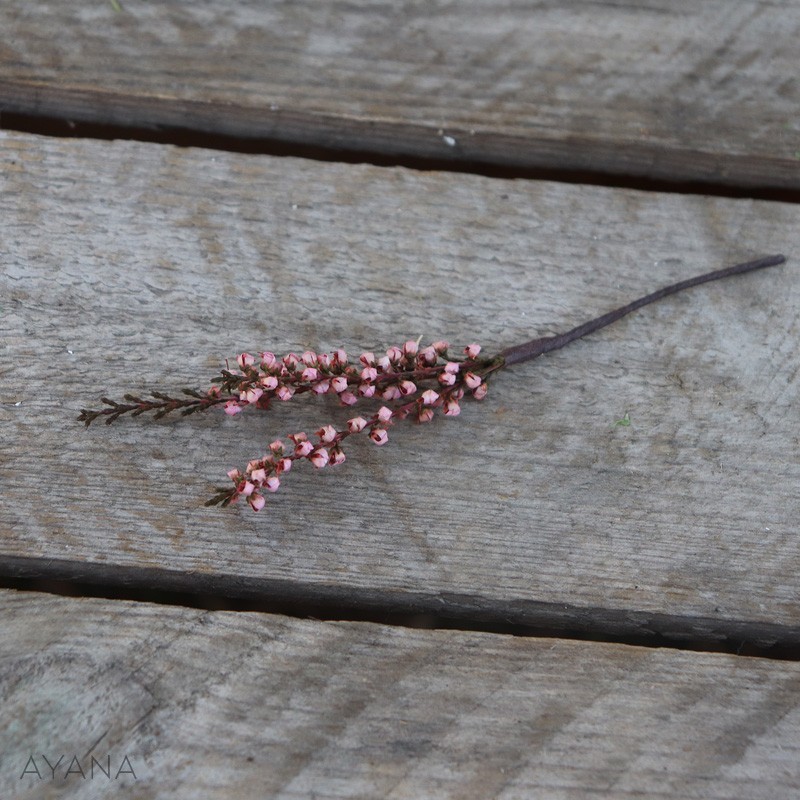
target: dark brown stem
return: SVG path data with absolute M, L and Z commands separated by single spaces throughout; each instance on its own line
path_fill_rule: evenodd
M 503 359 L 502 366 L 508 366 L 530 360 L 550 351 L 560 349 L 573 341 L 611 324 L 626 315 L 644 306 L 689 288 L 708 282 L 784 263 L 786 259 L 783 255 L 773 255 L 700 275 L 665 287 L 576 327 L 565 333 L 549 337 L 536 339 L 504 350 L 499 356 Z

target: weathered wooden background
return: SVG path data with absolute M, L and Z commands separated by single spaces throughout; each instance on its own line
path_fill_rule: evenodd
M 2 797 L 586 797 L 792 797 L 800 795 L 800 668 L 795 661 L 700 652 L 739 642 L 789 653 L 800 645 L 798 386 L 800 174 L 799 4 L 499 4 L 220 3 L 48 3 L 0 8 L 0 121 L 25 119 L 26 131 L 0 130 L 0 424 L 0 576 L 7 588 L 23 577 L 116 591 L 172 590 L 333 609 L 379 618 L 397 612 L 449 618 L 470 629 L 523 624 L 551 634 L 532 638 L 180 608 L 0 590 L 1 672 L 6 710 L 0 776 Z M 420 336 L 497 349 L 574 325 L 669 282 L 768 252 L 786 252 L 787 265 L 699 289 L 652 306 L 585 341 L 499 375 L 484 403 L 465 405 L 461 418 L 394 430 L 383 449 L 354 440 L 341 468 L 293 471 L 262 513 L 204 508 L 210 490 L 277 436 L 350 416 L 335 405 L 300 398 L 260 416 L 121 421 L 85 431 L 74 417 L 104 395 L 206 385 L 226 359 L 245 349 L 378 348 Z M 135 141 L 44 137 L 32 131 L 37 118 L 137 129 L 179 127 L 191 132 L 330 149 L 327 161 Z M 706 195 L 512 178 L 529 167 L 547 168 L 552 179 L 585 169 L 628 184 L 633 176 L 710 183 Z M 452 162 L 461 172 L 345 163 L 332 150 L 359 152 L 365 162 L 419 156 Z M 71 758 L 119 762 L 126 754 L 137 776 L 64 775 Z M 783 191 L 784 202 L 712 196 L 721 187 Z M 633 638 L 690 645 L 693 650 L 632 647 Z M 469 169 L 504 164 L 509 177 L 481 177 Z M 53 776 L 41 759 L 66 758 Z

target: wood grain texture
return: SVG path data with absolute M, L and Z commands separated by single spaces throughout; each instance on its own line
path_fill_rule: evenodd
M 266 4 L 258 0 L 143 3 L 129 0 L 120 14 L 109 3 L 92 0 L 66 4 L 52 1 L 33 4 L 4 4 L 0 11 L 0 110 L 138 127 L 178 127 L 213 133 L 386 154 L 530 167 L 567 169 L 765 187 L 800 187 L 800 83 L 795 79 L 800 56 L 800 6 L 795 2 L 654 0 L 646 3 L 582 2 L 499 3 L 494 0 L 404 2 L 376 7 L 374 3 L 311 1 Z
M 184 420 L 130 420 L 86 430 L 74 420 L 79 409 L 125 392 L 206 384 L 228 357 L 242 351 L 378 347 L 416 336 L 482 343 L 488 351 L 570 327 L 660 285 L 765 252 L 800 253 L 800 209 L 790 205 L 659 194 L 217 153 L 120 142 L 61 141 L 5 133 L 0 139 L 0 246 L 3 252 L 0 375 L 1 568 L 5 574 L 44 575 L 325 600 L 599 630 L 799 641 L 797 363 L 800 293 L 796 264 L 697 290 L 641 312 L 593 338 L 500 375 L 485 402 L 466 405 L 460 419 L 398 429 L 383 449 L 355 440 L 341 468 L 293 471 L 266 511 L 204 509 L 202 504 L 229 469 L 259 455 L 274 437 L 351 417 L 343 408 L 298 399 L 261 416 L 212 414 Z M 631 427 L 614 425 L 627 411 Z
M 723 655 L 560 640 L 514 638 L 489 634 L 399 629 L 364 623 L 327 623 L 248 613 L 212 612 L 92 599 L 73 599 L 0 592 L 0 676 L 4 689 L 3 760 L 0 783 L 5 798 L 177 797 L 183 798 L 457 798 L 461 800 L 604 797 L 789 799 L 800 793 L 800 664 Z M 126 772 L 113 781 L 97 771 L 89 778 L 92 755 L 115 775 L 127 756 Z M 74 754 L 88 775 L 65 774 Z M 65 756 L 53 779 L 41 755 L 52 763 Z

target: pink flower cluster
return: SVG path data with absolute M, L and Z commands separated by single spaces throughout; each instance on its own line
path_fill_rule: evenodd
M 377 356 L 372 352 L 363 352 L 355 363 L 350 363 L 344 350 L 318 354 L 309 350 L 300 355 L 291 353 L 279 359 L 273 352 L 261 352 L 258 359 L 249 353 L 243 353 L 236 357 L 240 372 L 223 371 L 217 385 L 208 394 L 220 396 L 223 391 L 234 396 L 225 403 L 225 412 L 230 415 L 238 414 L 250 404 L 265 409 L 273 397 L 285 402 L 298 393 L 336 394 L 343 406 L 353 406 L 361 398 L 377 397 L 385 401 L 395 401 L 417 393 L 419 381 L 437 379 L 441 387 L 454 387 L 462 366 L 476 367 L 480 346 L 472 345 L 465 349 L 467 361 L 440 361 L 447 355 L 448 343 L 440 341 L 421 349 L 415 341 L 408 341 L 401 347 L 393 346 L 386 350 L 385 355 Z M 464 374 L 464 383 L 472 390 L 480 389 L 481 376 L 467 370 Z
M 318 354 L 308 351 L 299 356 L 292 353 L 279 359 L 271 352 L 260 353 L 260 362 L 245 352 L 236 359 L 241 373 L 223 372 L 225 389 L 238 392 L 238 397 L 227 401 L 225 411 L 235 415 L 250 403 L 263 408 L 273 396 L 286 401 L 297 393 L 336 394 L 343 405 L 350 406 L 362 400 L 377 398 L 393 405 L 383 405 L 368 418 L 358 416 L 348 420 L 346 429 L 339 430 L 328 424 L 316 431 L 314 441 L 304 431 L 289 435 L 290 445 L 279 439 L 271 443 L 268 454 L 249 463 L 244 471 L 233 469 L 227 473 L 235 487 L 223 489 L 208 504 L 228 504 L 244 496 L 255 511 L 262 509 L 266 502 L 264 492 L 275 492 L 295 461 L 306 460 L 319 469 L 344 463 L 345 457 L 341 444 L 349 436 L 364 432 L 379 447 L 388 441 L 387 428 L 397 420 L 409 417 L 420 423 L 431 422 L 437 408 L 449 417 L 460 414 L 460 402 L 466 394 L 480 401 L 487 393 L 485 377 L 498 366 L 494 359 L 479 359 L 481 348 L 476 343 L 466 347 L 462 358 L 448 358 L 448 343 L 440 341 L 423 348 L 409 340 L 401 347 L 390 347 L 382 357 L 366 351 L 352 364 L 342 349 L 329 354 Z

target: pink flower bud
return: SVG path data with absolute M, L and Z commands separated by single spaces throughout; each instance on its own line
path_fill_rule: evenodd
M 396 363 L 400 361 L 403 356 L 403 352 L 400 348 L 396 346 L 389 347 L 386 352 L 386 355 L 392 363 Z
M 394 385 L 387 386 L 382 392 L 380 396 L 384 399 L 389 400 L 394 400 L 400 398 L 402 395 L 401 391 L 398 386 Z
M 337 376 L 331 380 L 331 386 L 336 393 L 340 393 L 346 391 L 348 387 L 348 383 L 347 379 L 343 376 Z
M 344 452 L 339 448 L 335 448 L 331 450 L 330 457 L 330 461 L 331 465 L 338 465 L 344 462 L 346 459 Z
M 477 400 L 482 400 L 486 395 L 488 391 L 487 383 L 481 383 L 473 392 L 472 396 Z
M 427 365 L 431 366 L 435 364 L 437 360 L 437 353 L 433 347 L 426 347 L 418 354 L 418 359 L 422 365 Z
M 290 471 L 293 461 L 289 458 L 284 458 L 277 462 L 276 469 L 279 473 L 284 473 Z
M 404 343 L 403 347 L 403 351 L 407 356 L 413 356 L 417 354 L 418 350 L 418 345 L 416 341 L 410 340 Z
M 261 364 L 266 367 L 270 369 L 274 368 L 277 364 L 277 360 L 275 354 L 268 351 L 259 353 L 261 360 Z
M 404 380 L 399 384 L 399 388 L 401 392 L 401 394 L 406 396 L 414 393 L 417 389 L 416 385 L 412 381 Z
M 358 391 L 361 395 L 366 398 L 371 397 L 375 394 L 375 385 L 370 383 L 363 383 L 359 385 Z
M 250 477 L 252 481 L 257 482 L 263 484 L 266 480 L 266 471 L 262 468 L 258 468 L 260 469 L 255 469 L 250 472 Z
M 467 372 L 464 378 L 465 385 L 471 389 L 475 389 L 482 384 L 482 379 L 478 376 L 471 372 Z
M 438 381 L 443 385 L 447 386 L 451 386 L 456 382 L 456 377 L 453 373 L 443 372 L 438 377 Z
M 377 359 L 376 363 L 378 367 L 381 371 L 385 372 L 389 371 L 391 365 L 390 360 L 387 356 L 383 356 Z
M 421 397 L 424 405 L 433 405 L 439 398 L 439 394 L 431 389 L 427 389 L 429 390 L 424 391 Z
M 270 391 L 276 389 L 278 385 L 278 380 L 276 377 L 269 375 L 271 376 L 265 376 L 260 379 L 259 383 L 265 390 Z
M 320 448 L 307 457 L 316 468 L 320 469 L 328 465 L 330 458 L 328 450 L 324 448 Z
M 248 501 L 254 511 L 258 512 L 263 508 L 266 502 L 264 497 L 259 494 L 254 494 L 248 497 Z
M 299 357 L 294 353 L 290 353 L 283 357 L 282 361 L 289 369 L 293 370 L 297 367 L 300 362 Z
M 460 367 L 459 363 L 455 362 L 447 362 L 444 367 L 444 372 L 455 375 L 459 372 Z
M 281 439 L 277 439 L 269 444 L 269 448 L 271 452 L 277 455 L 282 454 L 284 449 L 284 445 Z
M 264 392 L 262 388 L 258 387 L 255 387 L 250 389 L 245 392 L 245 400 L 249 403 L 256 403 L 263 394 Z
M 333 441 L 337 436 L 337 431 L 330 425 L 326 425 L 316 431 L 316 435 L 320 438 L 322 442 L 329 443 Z
M 306 457 L 312 452 L 314 448 L 311 442 L 307 441 L 303 441 L 296 445 L 294 453 L 296 457 Z
M 477 358 L 481 351 L 481 346 L 473 343 L 467 346 L 464 350 L 465 354 L 471 359 Z
M 293 434 L 289 434 L 288 437 L 290 440 L 297 444 L 307 441 L 307 435 L 303 432 L 298 432 Z
M 277 491 L 280 485 L 280 481 L 277 476 L 272 475 L 265 479 L 264 485 L 267 490 L 271 492 Z
M 317 356 L 319 366 L 327 369 L 331 366 L 333 357 L 330 354 L 324 353 Z
M 373 381 L 377 378 L 378 374 L 377 369 L 374 367 L 369 366 L 362 369 L 360 376 L 362 380 L 366 382 Z
M 427 407 L 425 408 L 420 408 L 418 412 L 418 421 L 421 423 L 426 423 L 431 421 L 434 417 L 434 413 L 433 409 Z
M 243 410 L 237 401 L 231 400 L 225 403 L 224 409 L 225 413 L 232 416 L 239 413 Z
M 375 362 L 375 358 L 374 353 L 370 352 L 365 352 L 360 355 L 359 360 L 363 365 L 367 367 L 374 366 Z
M 385 406 L 382 406 L 377 413 L 377 418 L 383 422 L 390 420 L 393 414 L 392 409 Z
M 352 433 L 357 433 L 363 430 L 367 423 L 365 419 L 359 416 L 351 419 L 347 421 L 348 430 Z
M 346 351 L 342 349 L 337 349 L 333 354 L 336 363 L 342 366 L 346 365 L 348 361 Z
M 302 362 L 309 367 L 314 367 L 317 363 L 317 354 L 312 351 L 305 351 L 301 357 Z
M 294 393 L 294 389 L 288 386 L 284 385 L 280 385 L 275 392 L 277 397 L 282 401 L 288 401 L 293 397 Z
M 374 428 L 369 435 L 372 440 L 376 445 L 380 446 L 384 444 L 388 441 L 388 435 L 387 431 L 381 428 Z
M 460 414 L 460 407 L 457 401 L 449 399 L 444 402 L 443 406 L 443 410 L 445 415 L 452 416 L 456 416 Z
M 232 469 L 227 472 L 228 477 L 232 479 L 233 481 L 237 483 L 241 480 L 242 476 L 240 470 L 236 469 Z
M 318 370 L 312 367 L 308 367 L 304 369 L 301 375 L 302 380 L 307 381 L 315 381 L 318 377 Z
M 207 390 L 207 397 L 211 398 L 215 398 L 221 396 L 221 389 L 217 386 L 213 386 Z
M 246 497 L 252 494 L 255 490 L 255 486 L 252 482 L 248 481 L 243 481 L 237 488 L 237 492 L 241 495 Z
M 237 358 L 237 362 L 240 368 L 243 370 L 255 363 L 255 358 L 248 353 L 241 353 Z
M 330 388 L 330 382 L 327 380 L 323 380 L 316 383 L 312 386 L 312 391 L 317 394 L 324 394 L 328 392 Z
M 356 404 L 358 402 L 358 398 L 350 391 L 344 391 L 339 396 L 341 404 L 348 406 Z
M 435 342 L 431 345 L 438 354 L 443 355 L 447 351 L 449 347 L 449 342 L 442 340 Z

